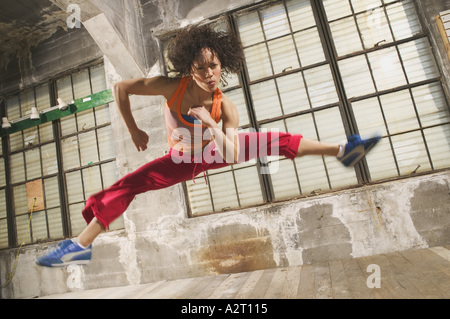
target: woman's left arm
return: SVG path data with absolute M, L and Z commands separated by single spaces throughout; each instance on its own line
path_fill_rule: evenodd
M 224 160 L 230 164 L 237 163 L 240 149 L 239 144 L 238 130 L 239 122 L 239 114 L 234 104 L 224 95 L 222 95 L 222 120 L 223 124 L 221 130 L 217 123 L 212 119 L 210 114 L 204 107 L 192 108 L 187 115 L 194 116 L 200 120 L 201 120 L 204 125 L 208 127 L 209 131 L 215 142 L 217 149 Z

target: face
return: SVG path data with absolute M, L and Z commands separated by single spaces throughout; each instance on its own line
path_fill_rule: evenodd
M 221 75 L 221 64 L 217 56 L 208 49 L 203 49 L 202 51 L 194 61 L 192 65 L 191 75 L 193 79 L 197 84 L 201 88 L 206 91 L 210 92 L 214 92 L 218 87 L 220 83 Z

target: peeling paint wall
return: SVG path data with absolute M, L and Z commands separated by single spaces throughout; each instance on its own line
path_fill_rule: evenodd
M 436 17 L 439 13 L 450 9 L 450 1 L 448 0 L 437 1 L 429 0 L 421 0 L 419 1 L 415 1 L 415 3 L 420 15 L 421 15 L 423 24 L 427 30 L 428 34 L 430 34 L 431 42 L 435 50 L 435 54 L 436 58 L 439 62 L 440 69 L 442 74 L 445 79 L 450 79 L 450 61 L 448 58 L 443 40 L 439 32 L 436 22 Z M 450 81 L 445 81 L 447 91 L 447 95 L 450 96 Z
M 16 298 L 37 296 L 98 288 L 141 284 L 157 281 L 298 265 L 324 261 L 374 255 L 409 249 L 450 244 L 450 171 L 424 175 L 312 197 L 195 218 L 188 218 L 185 195 L 181 185 L 136 196 L 124 216 L 125 229 L 100 235 L 94 243 L 92 262 L 88 266 L 63 269 L 40 268 L 34 265 L 34 258 L 43 253 L 50 244 L 31 245 L 24 248 L 19 255 L 15 279 L 8 289 L 2 290 L 2 298 Z M 155 75 L 162 72 L 155 35 L 170 31 L 189 23 L 258 1 L 234 0 L 218 2 L 214 0 L 176 1 L 139 0 L 138 12 L 126 18 L 115 19 L 116 14 L 105 9 L 104 13 L 114 27 L 127 20 L 128 27 L 115 27 L 116 37 L 123 40 L 128 51 L 145 71 Z M 132 96 L 132 107 L 139 126 L 145 127 L 152 139 L 147 152 L 137 153 L 130 141 L 128 132 L 114 104 L 110 107 L 119 175 L 124 176 L 168 151 L 163 113 L 165 101 L 159 97 Z M 104 51 L 107 83 L 111 85 L 124 77 L 108 56 L 124 56 L 117 47 Z M 0 273 L 3 277 L 13 267 L 16 249 L 0 251 Z M 142 38 L 126 36 L 132 28 L 142 28 Z M 111 5 L 121 9 L 124 1 L 116 0 Z M 49 40 L 37 48 L 37 52 L 54 40 Z M 84 53 L 79 51 L 78 62 L 85 59 Z M 136 48 L 144 42 L 145 53 Z M 95 34 L 88 36 L 91 42 Z
M 450 244 L 450 172 L 445 172 L 308 198 L 191 219 L 185 217 L 182 205 L 175 203 L 167 210 L 155 211 L 150 203 L 159 201 L 147 202 L 142 198 L 136 200 L 135 213 L 126 213 L 125 230 L 103 234 L 94 242 L 93 261 L 87 266 L 69 269 L 53 269 L 41 268 L 34 265 L 34 258 L 45 250 L 48 245 L 33 245 L 25 247 L 19 256 L 15 279 L 10 289 L 3 293 L 5 298 L 25 297 L 107 287 L 130 285 L 183 278 L 230 273 L 236 273 L 261 269 L 292 266 L 338 259 L 346 259 L 405 250 Z M 0 252 L 0 269 L 2 274 L 13 266 L 15 250 Z M 169 190 L 172 194 L 178 192 L 178 185 Z M 160 194 L 161 202 L 168 199 Z
M 0 68 L 5 68 L 14 57 L 21 59 L 26 58 L 27 55 L 32 47 L 36 47 L 42 42 L 52 36 L 59 28 L 64 29 L 66 28 L 65 22 L 65 13 L 61 12 L 58 8 L 51 7 L 49 8 L 44 8 L 37 16 L 40 18 L 36 21 L 30 20 L 25 24 L 14 19 L 9 23 L 1 23 L 0 27 L 2 31 L 0 34 L 0 43 L 4 44 L 2 48 L 0 59 Z M 15 40 L 17 39 L 22 39 L 19 41 Z
M 40 83 L 60 74 L 102 57 L 102 53 L 92 38 L 84 27 L 80 28 L 68 29 L 66 21 L 69 14 L 54 5 L 36 14 L 38 20 L 29 20 L 24 18 L 20 21 L 13 20 L 10 24 L 0 24 L 0 42 L 1 46 L 0 55 L 0 89 L 1 95 Z
M 55 32 L 52 37 L 41 42 L 38 47 L 26 47 L 16 56 L 11 58 L 4 68 L 0 68 L 0 91 L 2 95 L 12 91 L 27 88 L 37 83 L 41 83 L 51 78 L 54 78 L 56 74 L 61 74 L 102 57 L 102 53 L 91 37 L 84 28 L 80 29 L 75 29 L 68 32 L 61 30 Z

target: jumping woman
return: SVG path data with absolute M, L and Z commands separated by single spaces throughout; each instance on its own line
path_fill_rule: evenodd
M 88 263 L 91 259 L 92 241 L 117 218 L 124 213 L 130 203 L 136 195 L 149 191 L 162 189 L 193 178 L 207 170 L 221 168 L 234 163 L 240 163 L 262 156 L 279 155 L 291 159 L 307 155 L 334 156 L 346 166 L 354 166 L 379 141 L 379 137 L 363 140 L 358 136 L 352 135 L 345 144 L 337 144 L 325 143 L 307 139 L 301 135 L 280 132 L 250 133 L 238 133 L 239 121 L 238 112 L 234 104 L 219 89 L 220 83 L 225 83 L 227 75 L 239 72 L 244 58 L 242 46 L 237 37 L 231 34 L 215 31 L 211 25 L 187 27 L 180 31 L 168 46 L 168 55 L 175 77 L 159 77 L 124 80 L 114 85 L 113 92 L 118 109 L 129 131 L 132 140 L 138 151 L 145 151 L 149 142 L 148 134 L 138 127 L 131 111 L 129 95 L 163 96 L 166 100 L 165 115 L 170 153 L 144 165 L 136 171 L 125 176 L 110 187 L 90 197 L 87 201 L 82 213 L 88 225 L 77 238 L 65 240 L 49 248 L 49 252 L 35 260 L 38 265 L 49 267 Z

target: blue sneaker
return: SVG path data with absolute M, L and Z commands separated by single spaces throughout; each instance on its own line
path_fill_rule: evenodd
M 344 146 L 345 148 L 343 156 L 338 158 L 339 162 L 340 160 L 344 166 L 351 167 L 355 166 L 380 140 L 381 139 L 381 135 L 376 136 L 368 139 L 362 140 L 359 135 L 353 135 L 348 138 L 348 142 Z
M 41 266 L 48 267 L 60 267 L 73 264 L 80 265 L 90 263 L 91 257 L 92 245 L 84 249 L 70 239 L 61 242 L 55 245 L 50 246 L 47 254 L 36 259 L 36 264 Z

